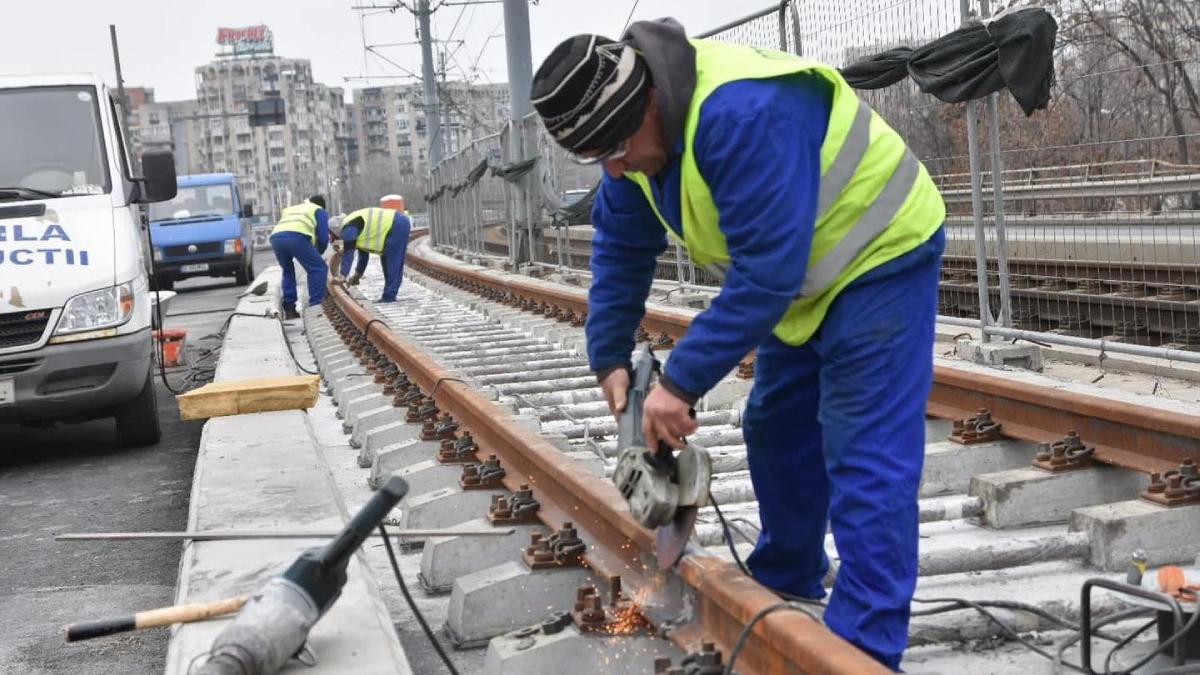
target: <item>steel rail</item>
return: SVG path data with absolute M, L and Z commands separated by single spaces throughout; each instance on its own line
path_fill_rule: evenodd
M 1010 438 L 1039 443 L 1058 441 L 1070 430 L 1076 430 L 1086 444 L 1096 446 L 1096 459 L 1109 464 L 1149 473 L 1177 468 L 1185 458 L 1200 459 L 1200 415 L 1187 415 L 990 375 L 972 370 L 935 365 L 933 390 L 927 410 L 930 416 L 946 419 L 966 419 L 980 408 L 988 408 Z M 582 314 L 587 312 L 586 292 L 533 279 L 504 278 L 482 271 L 464 269 L 426 259 L 416 249 L 409 253 L 414 267 L 431 275 L 474 290 L 499 289 L 503 293 Z M 683 338 L 693 313 L 647 307 L 643 326 L 652 338 L 662 333 L 674 340 Z
M 367 339 L 433 400 L 439 410 L 450 413 L 475 438 L 479 455 L 496 454 L 507 471 L 502 483 L 513 492 L 522 484 L 530 485 L 540 503 L 538 518 L 552 530 L 571 520 L 589 549 L 584 557 L 588 567 L 603 576 L 621 576 L 623 587 L 649 598 L 647 605 L 670 594 L 671 580 L 653 568 L 654 536 L 636 523 L 614 485 L 590 473 L 542 437 L 518 424 L 512 415 L 456 379 L 419 348 L 388 329 L 374 328 Z M 736 567 L 712 556 L 688 555 L 678 564 L 677 573 L 692 588 L 690 620 L 667 634 L 683 650 L 696 650 L 702 640 L 714 642 L 729 653 L 746 623 L 759 611 L 780 601 L 779 597 L 742 574 Z M 889 672 L 877 662 L 809 618 L 795 613 L 775 613 L 757 623 L 738 668 L 743 673 L 794 672 L 852 674 Z M 328 294 L 335 306 L 361 332 L 378 319 L 344 288 L 335 285 Z

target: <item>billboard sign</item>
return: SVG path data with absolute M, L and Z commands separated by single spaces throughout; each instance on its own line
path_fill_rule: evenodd
M 273 52 L 273 35 L 266 24 L 246 27 L 236 28 L 218 28 L 217 42 L 221 47 L 231 48 L 233 55 L 258 54 L 269 54 Z

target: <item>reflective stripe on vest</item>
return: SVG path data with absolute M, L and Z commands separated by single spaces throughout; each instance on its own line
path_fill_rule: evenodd
M 395 210 L 376 207 L 369 207 L 352 212 L 347 216 L 344 222 L 348 223 L 357 218 L 361 218 L 363 223 L 354 247 L 359 250 L 377 254 L 382 253 L 387 237 L 391 230 L 396 214 Z
M 803 344 L 815 331 L 836 294 L 858 276 L 920 245 L 941 226 L 945 215 L 943 203 L 925 169 L 886 122 L 861 101 L 837 71 L 829 66 L 783 53 L 695 39 L 697 83 L 685 122 L 680 191 L 683 240 L 694 262 L 722 280 L 732 261 L 718 219 L 739 214 L 720 214 L 696 162 L 694 144 L 702 102 L 721 85 L 738 80 L 771 78 L 804 73 L 821 76 L 831 84 L 833 92 L 829 123 L 821 150 L 821 177 L 817 197 L 817 217 L 804 283 L 791 308 L 775 329 L 776 335 L 787 344 Z M 656 215 L 673 238 L 679 239 L 659 213 L 648 178 L 637 172 L 625 175 L 639 185 Z
M 321 207 L 310 202 L 300 204 L 285 208 L 281 215 L 281 219 L 273 229 L 272 234 L 283 232 L 297 232 L 308 236 L 315 246 L 317 240 L 316 233 L 316 214 Z

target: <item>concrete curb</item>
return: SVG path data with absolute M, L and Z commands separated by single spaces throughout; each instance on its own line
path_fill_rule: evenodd
M 305 411 L 281 411 L 210 419 L 205 425 L 199 449 L 189 508 L 188 529 L 340 529 L 349 517 Z M 360 551 L 351 562 L 342 596 L 310 633 L 310 644 L 318 658 L 316 667 L 303 669 L 307 673 L 411 673 L 409 666 L 375 580 Z M 197 602 L 250 593 L 293 561 L 305 549 L 325 543 L 321 540 L 251 541 L 187 542 L 181 557 L 176 602 Z M 293 375 L 298 371 L 289 354 L 280 322 L 272 318 L 257 318 L 279 309 L 280 268 L 271 266 L 253 282 L 269 281 L 267 294 L 242 298 L 235 313 L 256 314 L 231 318 L 216 373 L 216 380 Z M 170 640 L 165 670 L 168 675 L 187 675 L 193 661 L 203 656 L 230 619 L 174 627 Z

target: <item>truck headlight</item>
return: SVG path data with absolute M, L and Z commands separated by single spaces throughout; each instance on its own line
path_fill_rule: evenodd
M 224 255 L 240 255 L 243 250 L 243 244 L 241 239 L 224 240 Z
M 131 318 L 135 306 L 132 282 L 78 295 L 72 298 L 66 303 L 54 334 L 56 338 L 64 336 L 62 340 L 52 338 L 52 342 L 63 342 L 96 337 L 105 337 L 115 333 L 115 328 L 125 323 Z M 93 336 L 90 332 L 98 333 Z

